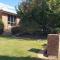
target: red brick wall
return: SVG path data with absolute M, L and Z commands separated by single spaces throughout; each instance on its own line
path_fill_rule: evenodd
M 48 37 L 48 49 L 47 47 L 48 53 L 48 57 L 52 58 L 51 57 L 53 58 L 54 56 L 55 60 L 58 58 L 58 54 L 60 53 L 59 50 L 59 34 L 49 34 Z

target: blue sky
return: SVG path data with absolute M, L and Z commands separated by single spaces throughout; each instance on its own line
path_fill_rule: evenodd
M 0 3 L 2 3 L 10 5 L 14 7 L 18 5 L 18 3 L 22 1 L 23 0 L 0 0 Z

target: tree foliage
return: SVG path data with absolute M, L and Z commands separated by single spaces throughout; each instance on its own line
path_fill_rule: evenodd
M 18 6 L 17 13 L 20 17 L 22 22 L 22 29 L 25 31 L 30 31 L 28 32 L 34 31 L 38 31 L 42 33 L 44 36 L 44 34 L 53 33 L 55 32 L 55 30 L 57 27 L 60 28 L 60 0 L 26 0 L 28 1 L 24 1 L 19 5 Z

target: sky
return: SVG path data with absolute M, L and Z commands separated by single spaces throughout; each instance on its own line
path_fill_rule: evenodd
M 0 0 L 0 9 L 8 12 L 15 13 L 16 13 L 16 11 L 15 7 L 19 6 L 17 5 L 19 4 L 23 1 L 21 0 Z
M 0 0 L 0 4 L 1 3 L 7 4 L 14 7 L 18 5 L 18 3 L 22 1 L 23 0 Z

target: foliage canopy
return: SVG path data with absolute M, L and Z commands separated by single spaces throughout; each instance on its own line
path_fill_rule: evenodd
M 17 13 L 20 17 L 22 22 L 22 29 L 27 32 L 34 32 L 38 31 L 42 33 L 40 34 L 46 35 L 44 34 L 52 33 L 56 33 L 55 29 L 58 30 L 55 28 L 59 28 L 60 30 L 60 0 L 26 0 L 28 1 L 24 1 L 19 5 L 18 6 Z

